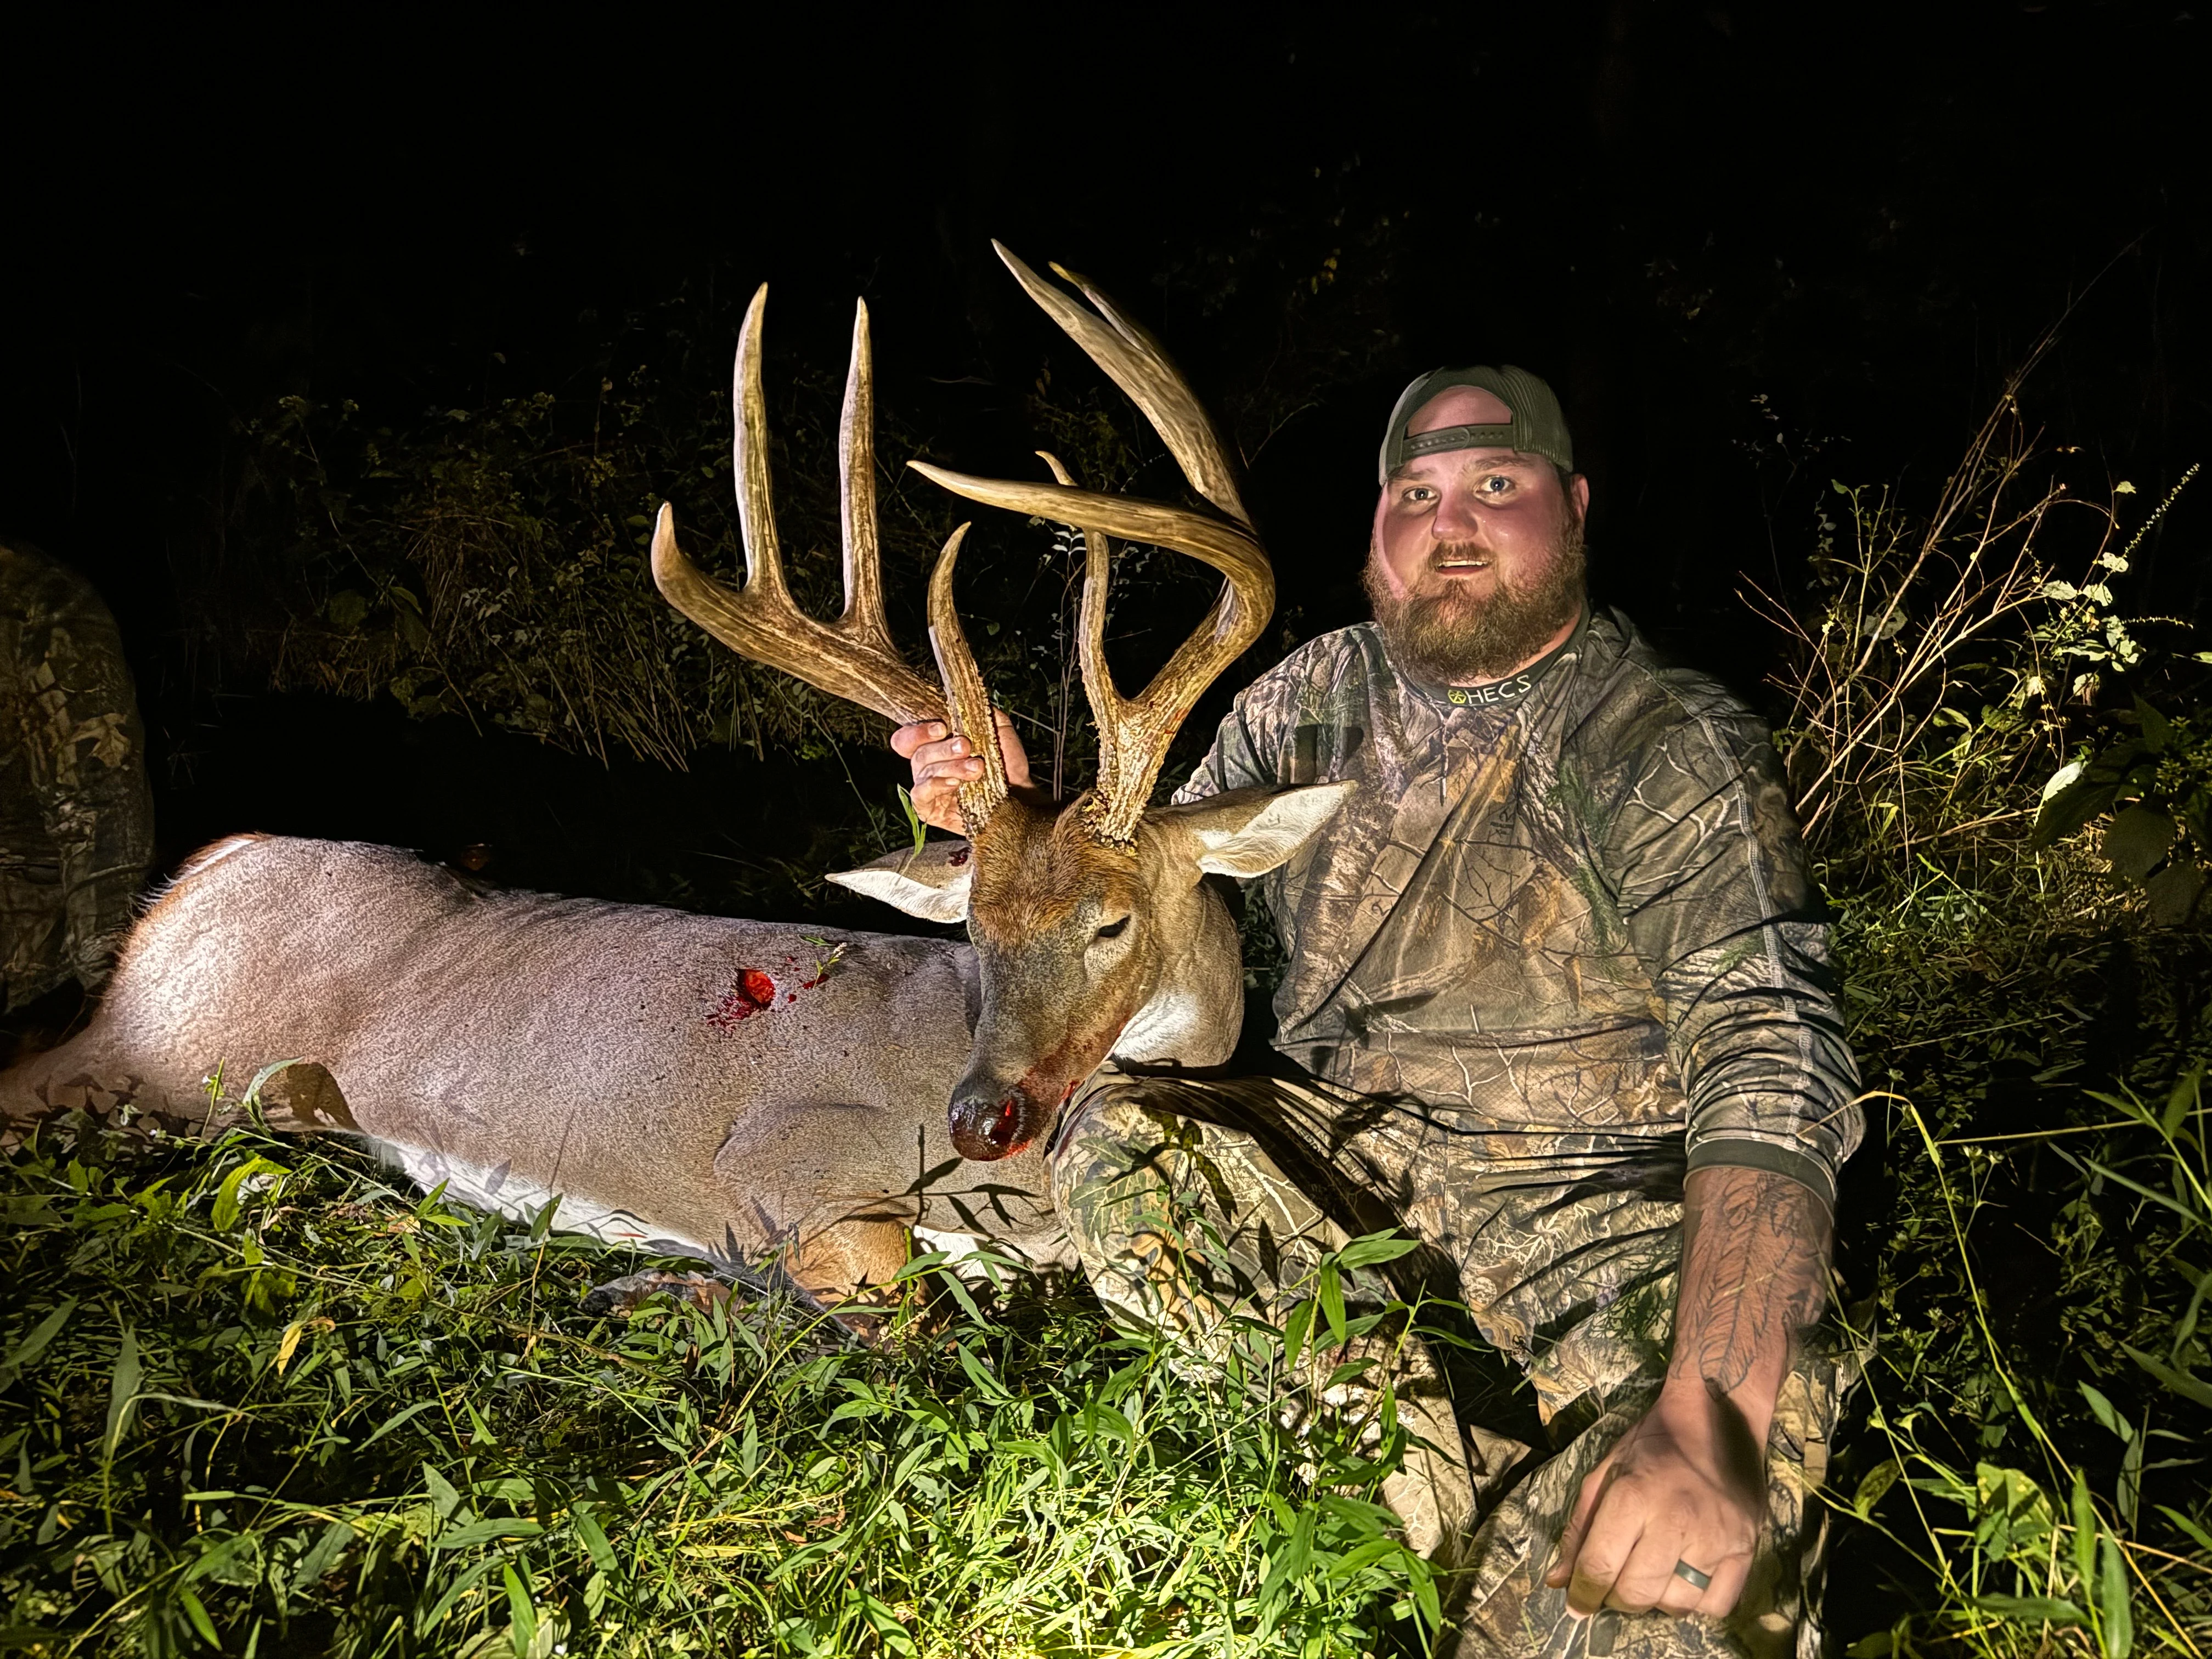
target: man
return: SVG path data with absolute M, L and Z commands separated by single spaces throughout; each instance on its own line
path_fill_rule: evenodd
M 1589 498 L 1556 398 L 1536 376 L 1511 368 L 1434 371 L 1407 388 L 1387 428 L 1366 580 L 1376 621 L 1313 641 L 1244 692 L 1180 797 L 1352 778 L 1364 784 L 1308 851 L 1264 882 L 1288 957 L 1276 1042 L 1298 1077 L 1227 1081 L 1102 1075 L 1073 1105 L 1052 1148 L 1056 1197 L 1099 1292 L 1121 1316 L 1197 1334 L 1201 1310 L 1239 1301 L 1273 1309 L 1313 1253 L 1283 1249 L 1284 1237 L 1334 1238 L 1382 1216 L 1449 1265 L 1485 1336 L 1528 1370 L 1557 1454 L 1517 1481 L 1458 1552 L 1463 1651 L 1557 1652 L 1580 1633 L 1591 1654 L 1783 1653 L 1816 1639 L 1802 1615 L 1807 1495 L 1820 1480 L 1845 1370 L 1817 1341 L 1837 1169 L 1857 1143 L 1856 1079 L 1827 982 L 1824 939 L 1772 750 L 1757 720 L 1714 682 L 1663 664 L 1623 617 L 1586 605 L 1582 530 Z M 907 726 L 893 741 L 914 762 L 917 811 L 951 828 L 955 790 L 980 764 L 940 727 Z M 1479 1432 L 1471 1460 L 1478 1491 L 1504 1474 Z M 1027 777 L 1017 741 L 1000 726 L 1011 776 Z
M 88 993 L 102 985 L 132 917 L 152 855 L 152 817 L 141 724 L 118 629 L 106 605 L 84 579 L 25 541 L 0 540 L 0 1011 L 20 1010 L 73 977 Z

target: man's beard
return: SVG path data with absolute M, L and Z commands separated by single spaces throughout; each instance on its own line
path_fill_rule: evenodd
M 1510 586 L 1501 579 L 1488 598 L 1471 596 L 1459 579 L 1437 577 L 1433 565 L 1459 550 L 1439 545 L 1413 591 L 1401 595 L 1392 591 L 1384 575 L 1379 550 L 1371 552 L 1363 578 L 1390 656 L 1401 668 L 1420 678 L 1443 684 L 1468 684 L 1500 678 L 1538 656 L 1577 616 L 1584 602 L 1586 566 L 1583 528 L 1579 516 L 1567 514 L 1549 562 L 1528 586 Z

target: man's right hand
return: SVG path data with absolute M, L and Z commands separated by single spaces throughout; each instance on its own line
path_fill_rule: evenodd
M 890 739 L 895 752 L 912 762 L 913 781 L 910 793 L 915 813 L 927 823 L 957 835 L 967 833 L 957 807 L 958 786 L 981 776 L 983 763 L 963 738 L 952 733 L 943 721 L 913 723 L 896 729 Z M 1010 788 L 1028 788 L 1031 782 L 1025 750 L 1006 714 L 994 709 L 996 733 Z

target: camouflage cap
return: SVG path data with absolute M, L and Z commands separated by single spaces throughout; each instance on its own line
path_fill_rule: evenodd
M 1403 392 L 1394 407 L 1381 451 L 1377 483 L 1386 483 L 1394 470 L 1419 455 L 1449 450 L 1501 446 L 1541 457 L 1569 472 L 1573 470 L 1572 441 L 1556 395 L 1542 379 L 1515 366 L 1438 368 L 1415 379 Z M 1414 415 L 1435 396 L 1459 386 L 1489 392 L 1505 404 L 1512 414 L 1506 422 L 1455 426 L 1409 436 L 1405 429 Z

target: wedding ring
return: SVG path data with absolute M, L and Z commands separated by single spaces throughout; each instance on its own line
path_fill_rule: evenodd
M 1674 1575 L 1685 1580 L 1694 1588 L 1701 1591 L 1709 1588 L 1711 1582 L 1711 1575 L 1698 1570 L 1683 1560 L 1678 1559 L 1673 1570 Z

